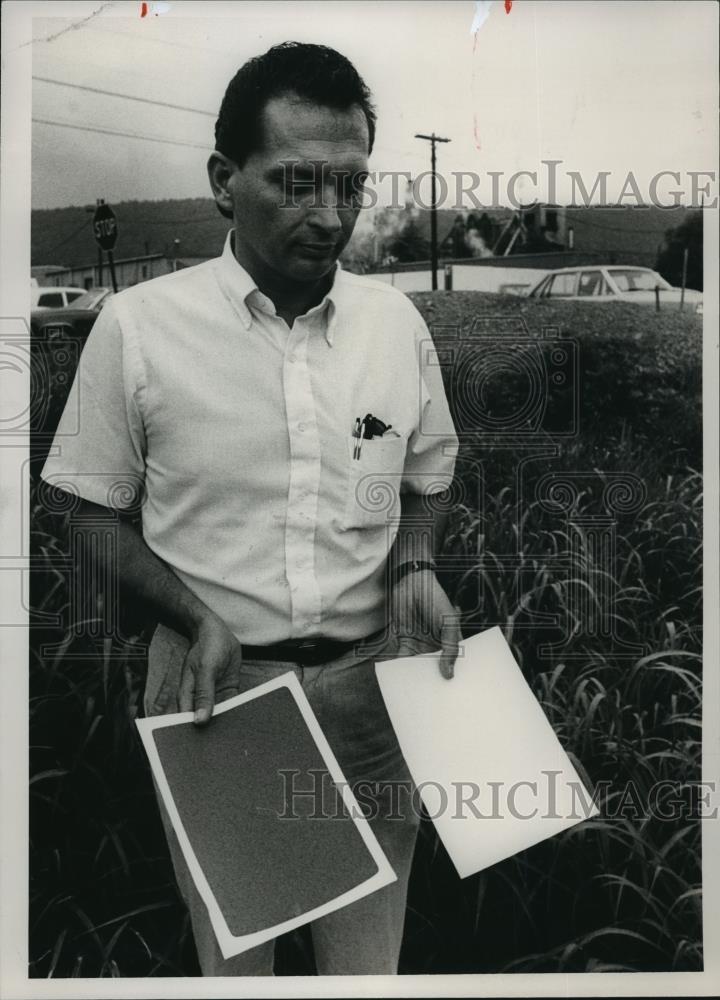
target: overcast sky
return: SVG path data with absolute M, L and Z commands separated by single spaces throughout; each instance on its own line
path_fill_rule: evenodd
M 508 15 L 501 0 L 491 5 L 486 23 L 473 35 L 476 4 L 469 2 L 253 2 L 149 4 L 149 15 L 140 18 L 141 3 L 110 3 L 92 18 L 93 4 L 72 19 L 34 19 L 33 76 L 189 107 L 212 114 L 196 114 L 33 80 L 33 119 L 168 139 L 189 147 L 34 122 L 32 150 L 32 202 L 38 208 L 92 203 L 99 196 L 110 201 L 208 196 L 205 164 L 212 145 L 214 119 L 227 82 L 244 60 L 287 38 L 318 42 L 337 47 L 354 62 L 374 93 L 380 113 L 373 169 L 420 172 L 429 168 L 429 145 L 413 138 L 414 133 L 435 131 L 453 141 L 438 148 L 442 173 L 535 170 L 542 159 L 562 159 L 563 169 L 580 171 L 591 183 L 598 170 L 609 170 L 619 184 L 630 169 L 643 185 L 657 170 L 713 170 L 717 123 L 717 11 L 714 2 L 537 2 L 516 0 Z M 517 189 L 532 199 L 532 184 Z M 152 7 L 171 8 L 156 16 Z

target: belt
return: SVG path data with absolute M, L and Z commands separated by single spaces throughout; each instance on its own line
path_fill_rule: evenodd
M 274 644 L 261 646 L 242 644 L 242 657 L 253 660 L 272 660 L 292 662 L 302 666 L 318 666 L 337 658 L 365 641 L 366 637 L 347 641 L 321 637 L 309 639 L 285 640 Z

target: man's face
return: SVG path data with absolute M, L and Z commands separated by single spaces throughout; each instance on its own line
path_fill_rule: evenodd
M 368 126 L 360 106 L 339 110 L 315 104 L 289 94 L 271 99 L 264 108 L 262 116 L 262 145 L 229 178 L 228 189 L 232 197 L 235 228 L 236 255 L 261 271 L 268 271 L 297 282 L 315 282 L 330 270 L 350 238 L 359 212 L 357 192 L 367 172 L 368 148 Z

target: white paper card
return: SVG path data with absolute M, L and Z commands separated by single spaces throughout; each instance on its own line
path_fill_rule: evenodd
M 403 753 L 420 796 L 460 876 L 467 877 L 599 813 L 518 666 L 500 628 L 494 627 L 463 642 L 452 681 L 442 677 L 438 667 L 439 653 L 385 661 L 376 665 L 379 685 Z

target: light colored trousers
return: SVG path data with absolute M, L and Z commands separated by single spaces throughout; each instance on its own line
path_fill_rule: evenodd
M 419 823 L 412 782 L 393 730 L 375 677 L 375 659 L 352 651 L 320 667 L 303 667 L 279 661 L 242 661 L 240 692 L 292 670 L 296 674 L 351 788 L 363 781 L 362 801 L 371 805 L 370 825 L 397 876 L 396 882 L 310 924 L 318 974 L 397 974 L 404 922 L 408 883 Z M 227 960 L 222 958 L 204 905 L 196 889 L 162 803 L 158 800 L 178 885 L 190 913 L 201 970 L 204 976 L 268 976 L 273 974 L 274 940 Z M 145 708 L 146 716 L 178 711 L 177 694 L 182 663 L 188 645 L 187 640 L 164 626 L 159 626 L 150 645 Z M 382 651 L 383 658 L 399 653 L 397 641 L 391 639 Z M 215 693 L 217 702 L 228 696 L 221 690 Z M 368 786 L 377 791 L 368 795 Z

